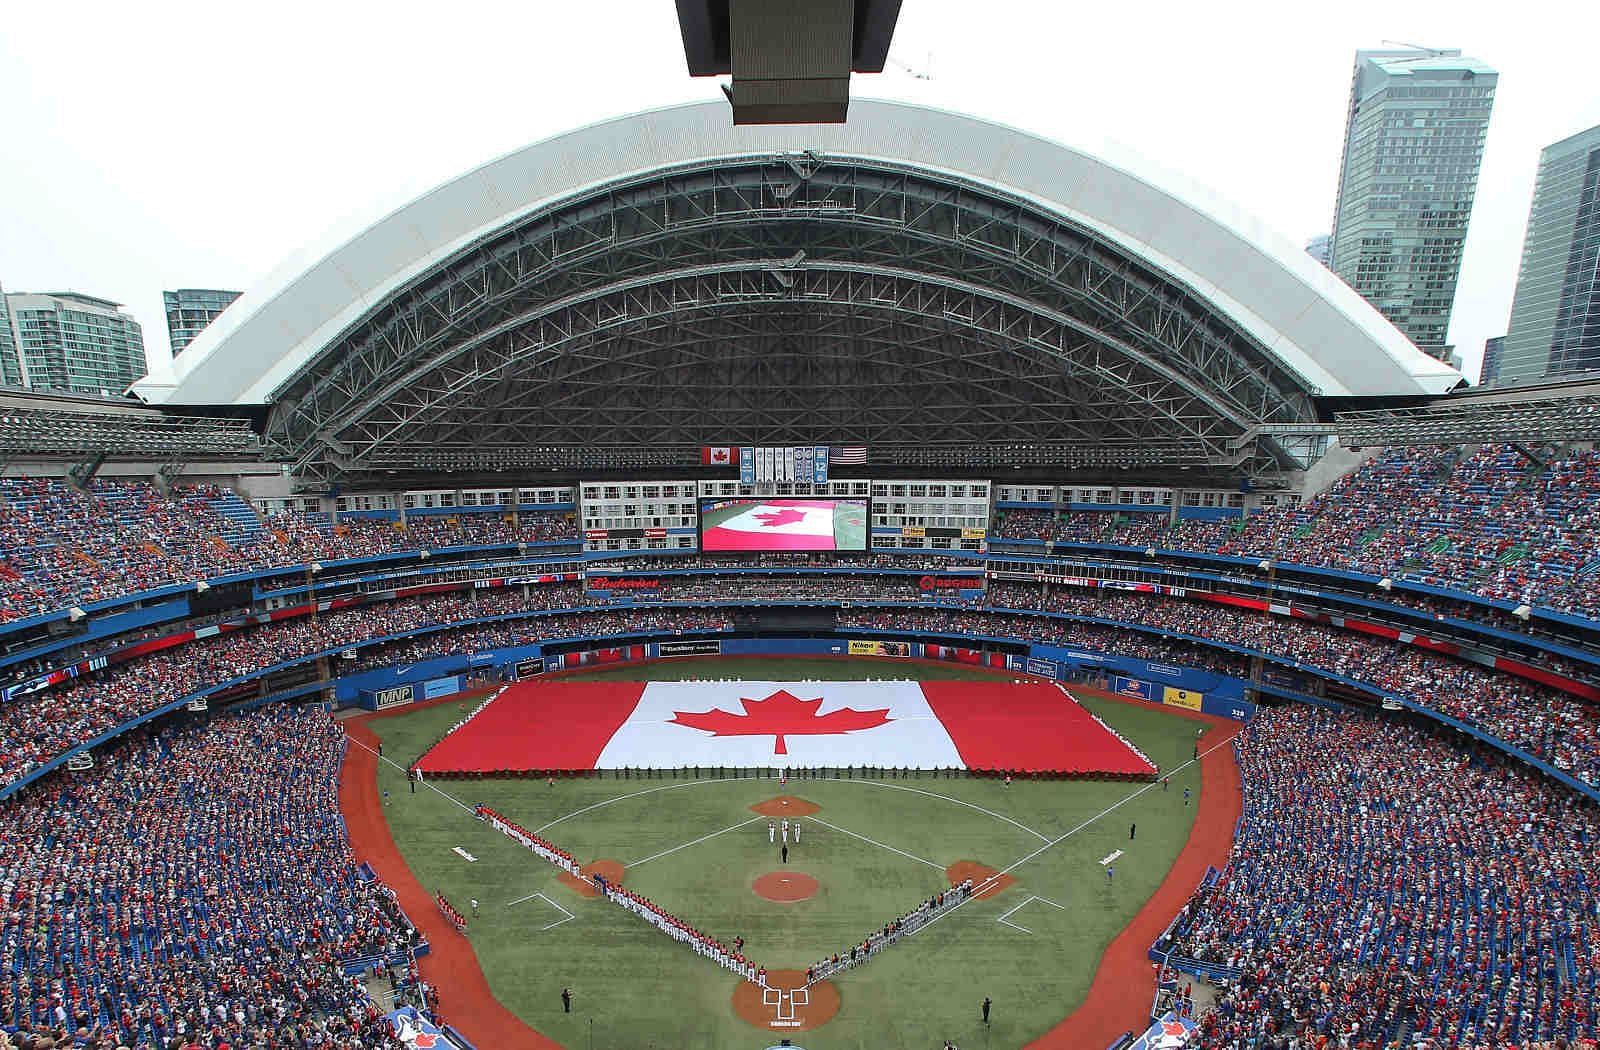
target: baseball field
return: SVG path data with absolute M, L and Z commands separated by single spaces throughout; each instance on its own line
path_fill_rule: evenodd
M 766 1047 L 785 1037 L 812 1050 L 885 1047 L 1016 1047 L 1042 1036 L 1083 1002 L 1105 948 L 1156 891 L 1185 844 L 1200 801 L 1201 777 L 1191 759 L 1198 723 L 1158 708 L 1081 695 L 1079 701 L 1170 774 L 1170 783 L 979 778 L 960 773 L 789 777 L 786 783 L 745 771 L 706 769 L 643 776 L 616 769 L 581 778 L 432 779 L 413 792 L 403 769 L 440 739 L 476 701 L 453 702 L 372 718 L 364 724 L 383 743 L 373 796 L 405 864 L 430 895 L 441 890 L 468 918 L 468 930 L 436 958 L 476 959 L 496 1000 L 538 1033 L 568 1047 Z M 575 881 L 472 814 L 481 803 L 588 864 L 602 860 L 623 886 L 728 946 L 742 938 L 744 955 L 775 975 L 766 995 Z M 975 669 L 866 659 L 675 661 L 587 673 L 584 680 L 720 679 L 837 681 L 910 676 L 923 681 L 993 677 Z M 984 891 L 844 972 L 799 993 L 776 986 L 802 983 L 806 967 L 850 947 L 974 873 Z M 768 825 L 793 813 L 800 830 L 785 861 Z M 450 980 L 434 971 L 447 1018 L 472 1035 L 473 1019 L 451 1011 Z M 985 997 L 993 1002 L 989 1024 L 979 1014 Z M 562 989 L 572 992 L 572 1011 L 563 1010 Z M 1149 998 L 1148 984 L 1126 994 Z

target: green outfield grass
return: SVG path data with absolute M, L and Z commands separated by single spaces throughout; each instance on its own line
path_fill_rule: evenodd
M 746 955 L 770 967 L 803 969 L 819 955 L 846 947 L 947 884 L 942 868 L 961 859 L 1004 868 L 1062 835 L 1072 834 L 1014 870 L 1018 883 L 990 900 L 975 901 L 839 979 L 842 1009 L 829 1024 L 791 1037 L 809 1050 L 940 1046 L 947 1037 L 962 1047 L 1018 1047 L 1072 1011 L 1087 991 L 1101 952 L 1159 884 L 1187 837 L 1196 806 L 1183 804 L 1184 787 L 1199 795 L 1198 769 L 1191 767 L 1101 818 L 1140 785 L 1091 782 L 1015 782 L 925 776 L 891 780 L 752 780 L 632 779 L 440 781 L 434 786 L 468 806 L 483 802 L 568 849 L 582 861 L 609 857 L 629 865 L 626 884 L 719 939 L 746 938 Z M 557 882 L 555 870 L 427 786 L 411 795 L 402 771 L 386 764 L 378 772 L 393 835 L 425 889 L 442 890 L 464 910 L 470 897 L 483 903 L 470 937 L 496 997 L 537 1029 L 574 1048 L 595 1047 L 767 1047 L 778 1040 L 733 1015 L 734 976 L 678 946 L 613 904 L 580 897 Z M 710 677 L 765 680 L 978 677 L 970 669 L 871 660 L 725 659 L 611 668 L 584 677 L 606 679 Z M 816 876 L 823 889 L 813 900 L 788 906 L 763 901 L 749 890 L 754 877 L 779 867 L 777 852 L 748 806 L 787 791 L 821 805 L 787 867 Z M 1197 725 L 1155 709 L 1090 698 L 1083 702 L 1169 770 L 1189 760 Z M 460 717 L 457 705 L 448 704 L 373 721 L 389 759 L 407 764 Z M 986 994 L 995 1000 L 992 1028 L 979 1023 L 979 1004 Z M 1125 849 L 1110 885 L 1099 859 Z M 563 1015 L 558 992 L 574 988 L 574 1013 Z M 452 851 L 458 845 L 478 859 L 470 864 Z

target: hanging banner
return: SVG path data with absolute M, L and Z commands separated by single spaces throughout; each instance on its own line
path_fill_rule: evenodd
M 754 484 L 756 475 L 756 466 L 755 447 L 745 446 L 739 449 L 740 461 L 740 483 L 746 485 Z

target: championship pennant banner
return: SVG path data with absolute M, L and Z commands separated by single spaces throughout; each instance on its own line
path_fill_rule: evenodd
M 826 484 L 829 479 L 829 446 L 746 446 L 739 448 L 740 481 L 747 485 L 785 482 L 819 485 Z

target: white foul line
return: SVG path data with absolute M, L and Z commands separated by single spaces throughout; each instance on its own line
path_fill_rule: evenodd
M 1030 895 L 1029 897 L 997 918 L 997 922 L 1004 924 L 1025 933 L 1032 934 L 1031 930 L 1009 921 L 1009 917 L 1028 904 L 1037 901 L 1048 904 L 1060 910 L 1065 910 L 1063 906 L 1049 899 L 1036 895 Z
M 644 858 L 626 863 L 625 867 L 633 868 L 655 859 L 660 858 L 701 843 L 730 831 L 746 826 L 751 823 L 761 820 L 762 816 L 758 815 L 687 842 Z
M 945 866 L 908 853 L 894 847 L 862 835 L 852 832 L 813 815 L 807 819 L 815 823 L 842 833 L 865 842 L 875 845 L 906 858 L 934 868 L 942 872 L 947 871 Z
M 411 772 L 404 767 L 379 753 L 373 748 L 347 735 L 347 742 L 363 748 L 374 754 L 379 761 L 385 762 L 406 774 L 407 778 L 411 777 Z M 431 781 L 423 780 L 422 784 L 436 792 L 476 818 L 476 811 L 450 794 L 433 785 Z
M 990 879 L 1007 874 L 1141 795 L 1159 786 L 1160 781 L 1153 781 L 1140 788 L 1053 840 L 1047 841 L 1044 845 L 1013 862 Z M 940 913 L 921 926 L 907 934 L 907 938 L 918 934 L 977 898 L 979 887 L 975 887 L 974 893 L 948 910 Z M 1180 771 L 1198 763 L 1201 759 L 1232 743 L 1238 734 L 1237 730 L 1221 742 L 1201 753 L 1200 758 L 1192 759 L 1176 767 L 1165 775 Z
M 565 918 L 556 921 L 540 928 L 540 932 L 551 929 L 575 918 L 575 914 L 541 892 L 535 892 L 508 903 L 507 908 L 535 898 L 541 899 L 564 914 Z
M 1008 817 L 967 801 L 938 793 L 902 785 L 872 780 L 846 780 L 841 783 L 856 783 L 861 785 L 901 790 L 941 799 L 976 810 L 1009 824 L 1043 841 L 1049 841 L 1047 836 Z
M 717 783 L 724 783 L 764 779 L 759 777 L 734 777 L 685 781 L 628 793 L 598 802 L 558 817 L 536 829 L 534 833 L 539 834 L 550 828 L 575 816 L 621 801 L 640 796 L 673 789 Z

